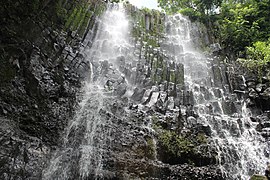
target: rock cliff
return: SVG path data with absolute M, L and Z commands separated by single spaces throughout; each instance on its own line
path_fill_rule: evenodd
M 120 14 L 106 14 L 106 9 L 120 9 L 119 5 L 106 3 L 100 0 L 82 1 L 49 1 L 36 0 L 30 3 L 22 0 L 15 3 L 8 0 L 0 6 L 1 25 L 0 30 L 1 39 L 0 52 L 0 120 L 2 125 L 0 129 L 0 179 L 74 179 L 78 178 L 85 179 L 99 178 L 104 179 L 230 179 L 235 178 L 230 173 L 236 173 L 227 166 L 237 165 L 230 162 L 232 157 L 237 161 L 241 158 L 236 150 L 228 148 L 230 144 L 224 141 L 224 148 L 216 141 L 225 137 L 227 133 L 234 137 L 240 137 L 246 128 L 250 130 L 252 125 L 243 118 L 240 99 L 244 98 L 254 111 L 254 116 L 250 120 L 256 124 L 256 130 L 267 139 L 270 133 L 269 107 L 269 80 L 244 79 L 244 72 L 236 72 L 236 64 L 232 65 L 220 55 L 220 45 L 210 43 L 205 28 L 200 23 L 192 23 L 180 15 L 171 17 L 157 11 L 145 9 L 140 10 L 129 4 L 125 4 L 123 8 L 128 20 L 128 27 L 122 24 L 114 44 L 108 40 L 112 38 L 117 21 L 114 17 L 123 18 Z M 209 52 L 194 54 L 183 49 L 195 44 L 197 52 L 204 47 Z M 110 28 L 106 29 L 105 20 L 110 21 Z M 179 44 L 179 36 L 185 40 Z M 229 169 L 227 174 L 221 166 Z M 128 28 L 128 31 L 122 31 L 121 28 Z

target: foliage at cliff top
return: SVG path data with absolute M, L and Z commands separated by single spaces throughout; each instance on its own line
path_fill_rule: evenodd
M 252 0 L 241 3 L 237 3 L 233 2 L 227 3 L 223 3 L 219 17 L 218 24 L 220 28 L 218 35 L 221 42 L 223 46 L 229 48 L 227 49 L 236 53 L 241 51 L 245 51 L 246 47 L 250 46 L 257 41 L 266 41 L 270 36 L 270 18 L 269 20 L 270 12 L 270 4 L 269 0 L 261 0 L 263 1 L 255 0 Z
M 222 1 L 223 0 L 158 0 L 159 6 L 163 9 L 169 14 L 174 13 L 184 12 L 188 14 L 185 15 L 188 15 L 194 18 L 198 18 L 201 17 L 215 13 L 216 9 L 221 5 Z
M 267 67 L 258 64 L 266 64 L 265 57 L 269 57 L 269 55 L 259 56 L 250 58 L 251 54 L 251 50 L 253 47 L 254 52 L 261 51 L 260 47 L 265 45 L 267 48 L 267 41 L 270 36 L 270 0 L 190 0 L 158 0 L 160 7 L 164 9 L 168 13 L 181 13 L 188 16 L 193 20 L 199 20 L 206 24 L 210 33 L 214 37 L 215 41 L 219 41 L 223 48 L 225 54 L 233 54 L 235 60 L 241 55 L 250 62 L 256 59 L 253 65 L 249 63 L 250 68 L 255 68 L 259 65 L 261 67 Z M 267 54 L 268 52 L 263 52 Z
M 269 69 L 270 65 L 270 37 L 269 40 L 266 42 L 259 41 L 254 43 L 253 46 L 249 47 L 247 47 L 247 57 L 246 59 L 240 58 L 238 60 L 243 66 L 248 68 L 251 71 L 261 77 L 265 74 L 269 77 L 267 78 L 270 79 L 270 73 Z

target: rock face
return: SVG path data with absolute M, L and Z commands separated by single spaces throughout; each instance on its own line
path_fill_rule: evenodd
M 230 78 L 235 82 L 233 82 L 234 86 L 231 88 L 239 95 L 237 96 L 245 97 L 245 100 L 248 107 L 252 110 L 253 116 L 251 119 L 252 122 L 256 123 L 256 129 L 261 135 L 267 139 L 269 139 L 269 114 L 270 100 L 269 96 L 270 88 L 269 89 L 270 84 L 269 79 L 266 77 L 262 77 L 260 80 L 251 73 L 249 73 L 246 77 L 242 75 L 239 75 L 239 73 L 232 73 L 233 77 L 234 78 Z
M 1 166 L 0 171 L 1 179 L 27 179 L 30 177 L 33 179 L 41 179 L 41 173 L 44 166 L 44 162 L 49 156 L 50 150 L 38 137 L 30 136 L 19 128 L 17 124 L 8 119 L 0 118 L 1 126 L 0 133 L 1 137 L 0 139 L 1 143 L 1 147 L 0 154 L 1 152 L 0 162 Z
M 44 170 L 43 179 L 56 179 L 60 177 L 67 179 L 89 179 L 93 178 L 102 179 L 177 179 L 181 178 L 196 179 L 224 179 L 223 175 L 217 165 L 216 152 L 208 143 L 208 139 L 211 134 L 211 129 L 205 125 L 197 122 L 197 116 L 192 107 L 194 100 L 192 92 L 184 90 L 184 69 L 183 64 L 172 60 L 169 52 L 161 49 L 162 38 L 154 34 L 154 27 L 163 26 L 160 20 L 152 17 L 165 18 L 157 12 L 144 17 L 144 11 L 138 10 L 131 6 L 127 5 L 127 15 L 134 14 L 133 24 L 134 37 L 130 39 L 128 26 L 126 26 L 126 16 L 122 9 L 116 5 L 110 5 L 104 16 L 100 19 L 98 33 L 93 42 L 92 47 L 85 52 L 90 61 L 92 68 L 92 82 L 86 84 L 85 91 L 80 107 L 75 117 L 70 123 L 67 129 L 62 147 L 58 149 L 48 165 Z M 164 46 L 168 45 L 164 41 Z
M 0 28 L 1 39 L 0 58 L 0 114 L 1 124 L 0 135 L 1 133 L 0 179 L 41 179 L 44 163 L 48 158 L 53 147 L 59 146 L 60 138 L 62 133 L 68 122 L 74 115 L 74 110 L 78 104 L 77 94 L 81 88 L 82 81 L 88 77 L 90 67 L 88 61 L 86 61 L 80 52 L 84 48 L 83 39 L 86 34 L 92 37 L 95 31 L 94 26 L 96 17 L 100 13 L 96 12 L 90 16 L 85 12 L 85 20 L 79 24 L 70 18 L 81 18 L 82 14 L 72 15 L 76 6 L 82 8 L 89 5 L 75 4 L 83 2 L 70 2 L 61 5 L 61 1 L 40 1 L 36 2 L 19 1 L 15 3 L 10 1 L 1 3 L 0 13 L 1 17 L 0 23 L 2 24 Z M 89 12 L 99 4 L 105 6 L 102 1 L 91 2 L 93 7 L 89 8 Z M 89 34 L 89 29 L 92 29 Z
M 231 167 L 238 168 L 240 159 L 244 157 L 238 151 L 244 151 L 238 143 L 244 133 L 252 134 L 252 124 L 244 118 L 240 111 L 242 105 L 237 98 L 249 96 L 250 106 L 263 102 L 259 108 L 267 111 L 269 95 L 268 80 L 260 83 L 250 80 L 244 81 L 240 76 L 236 78 L 228 66 L 217 57 L 213 58 L 185 51 L 187 47 L 192 47 L 194 43 L 198 44 L 209 41 L 204 32 L 200 32 L 199 23 L 191 26 L 188 20 L 179 15 L 169 18 L 157 11 L 140 10 L 129 4 L 124 4 L 124 10 L 119 4 L 107 4 L 107 10 L 102 17 L 98 17 L 105 8 L 104 1 L 91 1 L 85 4 L 81 1 L 64 3 L 59 1 L 44 3 L 43 8 L 19 1 L 19 6 L 35 8 L 30 14 L 34 22 L 25 23 L 22 29 L 36 29 L 32 36 L 23 31 L 19 36 L 19 28 L 11 17 L 17 17 L 20 26 L 24 20 L 19 18 L 16 12 L 5 12 L 9 15 L 0 14 L 12 25 L 4 24 L 0 29 L 4 38 L 0 40 L 4 47 L 0 47 L 1 54 L 0 75 L 0 143 L 0 179 L 165 179 L 233 179 L 237 177 Z M 248 119 L 256 123 L 256 129 L 264 138 L 269 138 L 270 128 L 269 116 L 266 111 L 265 114 Z M 219 54 L 220 46 L 213 43 L 210 47 L 212 56 Z M 8 0 L 0 9 L 9 9 L 14 5 Z M 45 17 L 36 15 L 40 9 Z M 224 167 L 228 173 L 221 171 L 220 166 Z M 230 135 L 230 142 L 225 138 Z
M 236 65 L 236 67 L 231 67 L 228 72 L 230 77 L 230 79 L 231 89 L 235 92 L 240 96 L 245 97 L 248 105 L 252 110 L 253 108 L 254 114 L 260 114 L 260 111 L 263 112 L 269 111 L 270 103 L 269 95 L 270 90 L 269 85 L 270 87 L 270 82 L 268 78 L 265 76 L 261 77 L 261 78 L 257 77 L 252 73 L 247 70 L 237 66 L 239 66 L 240 65 Z M 235 68 L 239 67 L 242 70 L 239 72 L 235 72 Z M 246 75 L 244 76 L 242 71 L 247 71 Z

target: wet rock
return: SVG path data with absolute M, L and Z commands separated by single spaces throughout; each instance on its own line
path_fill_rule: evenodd
M 172 169 L 171 176 L 174 179 L 182 179 L 180 178 L 189 179 L 196 179 L 200 180 L 207 179 L 221 179 L 219 180 L 227 179 L 220 174 L 222 174 L 218 168 L 214 166 L 196 167 L 190 167 L 189 165 L 185 164 L 181 166 L 174 166 L 170 169 Z
M 221 107 L 218 101 L 214 101 L 213 103 L 212 101 L 212 108 L 210 109 L 213 109 L 213 113 L 217 114 L 221 114 L 222 112 L 222 111 Z
M 256 127 L 256 129 L 258 132 L 262 132 L 263 127 L 262 126 L 260 122 Z
M 166 103 L 168 104 L 166 105 L 168 110 L 170 110 L 174 109 L 175 105 L 174 102 L 174 98 L 172 97 L 168 97 L 168 99 Z
M 213 43 L 215 44 L 211 44 L 210 47 L 210 48 L 213 54 L 214 53 L 219 52 L 221 49 L 221 47 L 219 43 Z
M 240 135 L 238 124 L 237 122 L 233 121 L 232 120 L 230 127 L 230 133 L 234 136 L 239 137 Z
M 256 88 L 256 80 L 254 79 L 247 79 L 246 82 L 247 87 L 250 88 Z
M 102 62 L 101 65 L 101 73 L 102 75 L 106 75 L 108 73 L 109 69 L 110 66 L 108 61 L 106 60 Z
M 125 57 L 123 56 L 119 56 L 121 57 L 117 57 L 116 62 L 116 64 L 120 67 L 124 67 L 125 65 Z
M 211 127 L 208 125 L 198 124 L 194 127 L 196 127 L 196 131 L 200 133 L 203 133 L 208 136 L 211 136 L 212 132 Z
M 249 93 L 248 94 L 250 98 L 255 99 L 259 97 L 259 96 L 255 89 L 251 88 L 249 88 Z
M 266 88 L 267 87 L 266 84 L 257 84 L 255 90 L 259 93 L 263 92 Z
M 197 123 L 197 119 L 194 117 L 193 116 L 189 116 L 186 121 L 187 123 L 187 127 L 190 128 L 196 127 Z
M 270 128 L 262 128 L 261 131 L 261 135 L 266 138 L 270 138 Z
M 250 117 L 250 120 L 253 122 L 259 122 L 259 118 L 254 117 Z
M 194 99 L 193 92 L 191 91 L 186 91 L 185 93 L 184 91 L 183 104 L 186 105 L 194 105 Z
M 143 80 L 143 86 L 147 89 L 151 88 L 153 84 L 151 79 L 149 78 L 147 78 Z
M 140 89 L 136 87 L 134 90 L 134 92 L 132 96 L 131 95 L 131 99 L 133 99 L 135 101 L 139 101 L 143 98 L 144 92 L 145 94 L 146 89 L 142 88 L 143 89 Z
M 117 86 L 115 89 L 115 93 L 119 96 L 122 96 L 126 93 L 127 89 L 127 84 L 125 83 L 121 83 L 118 85 Z
M 214 81 L 215 86 L 220 87 L 222 87 L 222 81 L 223 83 L 220 69 L 220 67 L 216 65 L 213 65 L 212 68 L 213 73 Z
M 155 105 L 158 100 L 159 94 L 159 92 L 151 92 L 150 97 L 149 95 L 148 100 L 146 100 L 145 104 L 149 103 L 147 104 L 150 106 L 151 106 Z
M 225 100 L 223 101 L 222 102 L 222 108 L 225 114 L 232 114 L 237 113 L 237 109 L 234 103 L 235 102 L 233 102 L 230 100 Z
M 44 162 L 49 154 L 48 147 L 44 144 L 43 144 L 41 140 L 35 137 L 29 136 L 25 133 L 21 133 L 16 124 L 10 120 L 0 117 L 1 126 L 0 131 L 0 143 L 1 141 L 0 150 L 1 155 L 0 160 L 1 167 L 0 165 L 0 179 L 13 179 L 26 178 L 24 179 L 32 178 L 39 179 L 41 176 L 42 170 L 44 167 Z M 13 166 L 15 162 L 16 166 Z
M 268 100 L 270 99 L 270 87 L 269 87 L 263 91 L 260 95 L 261 95 L 263 99 Z

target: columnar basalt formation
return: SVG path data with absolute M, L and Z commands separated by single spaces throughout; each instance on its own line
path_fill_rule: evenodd
M 0 100 L 1 126 L 0 133 L 1 137 L 0 178 L 5 179 L 127 179 L 226 179 L 245 178 L 255 170 L 262 171 L 263 159 L 270 152 L 264 139 L 269 137 L 269 117 L 268 113 L 249 119 L 249 110 L 245 107 L 255 105 L 266 112 L 268 99 L 268 81 L 254 82 L 235 73 L 234 67 L 218 56 L 221 49 L 218 44 L 211 44 L 202 25 L 198 23 L 191 23 L 187 18 L 180 15 L 168 16 L 155 10 L 139 9 L 129 4 L 106 3 L 100 0 L 87 2 L 45 2 L 31 25 L 33 36 L 22 34 L 23 39 L 13 39 L 19 31 L 14 22 L 0 29 L 6 38 L 0 41 L 5 45 L 0 47 L 3 62 L 0 66 Z M 202 53 L 200 49 L 209 45 L 208 53 Z M 249 97 L 249 103 L 244 103 L 243 98 Z M 51 12 L 56 12 L 56 16 L 49 17 Z M 11 16 L 16 16 L 12 12 L 10 17 L 4 16 L 11 21 Z M 5 8 L 11 7 L 10 2 Z

